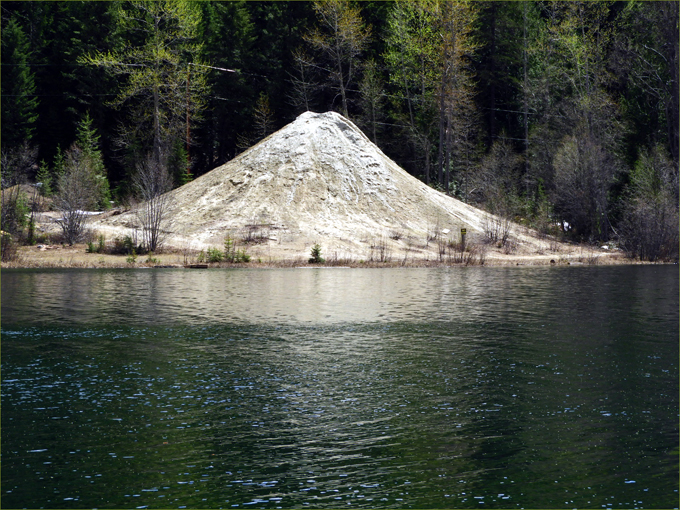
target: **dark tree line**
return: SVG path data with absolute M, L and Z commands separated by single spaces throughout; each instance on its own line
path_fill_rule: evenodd
M 116 200 L 138 191 L 138 168 L 161 166 L 177 186 L 225 162 L 307 110 L 336 110 L 356 122 L 375 143 L 410 173 L 447 194 L 554 234 L 559 224 L 562 234 L 577 240 L 599 242 L 618 239 L 631 253 L 646 258 L 677 257 L 678 137 L 678 2 L 473 2 L 433 0 L 382 2 L 332 0 L 324 2 L 142 2 L 2 2 L 2 161 L 24 161 L 21 171 L 3 167 L 3 174 L 49 179 L 56 185 L 60 166 L 69 157 L 86 116 L 97 134 L 104 170 Z

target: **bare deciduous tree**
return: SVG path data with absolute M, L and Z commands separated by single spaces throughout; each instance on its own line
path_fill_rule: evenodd
M 303 112 L 310 111 L 315 92 L 319 89 L 319 85 L 315 80 L 315 70 L 313 58 L 306 53 L 301 47 L 292 52 L 294 72 L 289 73 L 292 88 L 289 97 L 290 103 L 295 107 Z
M 22 229 L 26 222 L 25 214 L 27 210 L 26 198 L 20 189 L 18 185 L 26 183 L 28 174 L 35 168 L 38 149 L 26 143 L 8 151 L 3 150 L 1 155 L 2 201 L 2 209 L 1 214 L 2 230 L 11 234 L 18 234 Z
M 402 111 L 395 114 L 396 122 L 405 126 L 404 134 L 412 148 L 415 164 L 422 169 L 424 180 L 429 185 L 431 181 L 433 154 L 435 147 L 433 135 L 437 127 L 437 91 L 439 87 L 437 72 L 440 66 L 439 35 L 431 28 L 436 25 L 438 17 L 434 2 L 424 1 L 403 1 L 395 2 L 388 15 L 387 21 L 389 28 L 386 38 L 387 48 L 385 55 L 389 83 L 400 91 L 399 101 Z
M 264 139 L 274 131 L 273 127 L 274 123 L 274 113 L 270 105 L 269 97 L 266 93 L 261 93 L 257 102 L 254 114 L 254 124 L 256 135 L 258 140 Z
M 520 165 L 522 160 L 509 143 L 501 139 L 494 142 L 490 151 L 482 160 L 477 173 L 472 181 L 472 195 L 481 202 L 485 203 L 485 209 L 496 216 L 486 215 L 484 219 L 484 231 L 487 238 L 490 242 L 498 243 L 502 246 L 506 246 L 510 237 L 512 224 L 511 220 L 517 212 L 518 193 L 515 187 Z
M 86 156 L 81 148 L 74 144 L 66 154 L 66 158 L 64 166 L 64 171 L 58 178 L 58 190 L 54 198 L 54 204 L 61 214 L 59 221 L 65 240 L 70 246 L 82 239 L 86 224 L 89 217 L 88 212 L 96 207 L 100 192 L 99 188 L 100 184 L 96 173 L 92 167 L 92 159 Z
M 348 100 L 347 93 L 354 80 L 358 65 L 358 58 L 369 42 L 371 29 L 365 25 L 360 13 L 360 9 L 346 0 L 327 0 L 314 2 L 314 8 L 320 23 L 321 29 L 316 29 L 306 36 L 306 40 L 315 48 L 319 50 L 325 59 L 326 65 L 321 65 L 328 73 L 330 78 L 341 99 L 341 113 L 348 118 Z
M 626 203 L 626 212 L 622 227 L 622 244 L 630 256 L 652 261 L 660 259 L 678 260 L 678 170 L 669 156 L 661 146 L 657 146 L 651 151 L 643 151 L 633 170 Z
M 440 104 L 439 182 L 444 188 L 445 193 L 450 194 L 458 187 L 462 188 L 462 197 L 467 201 L 467 182 L 472 162 L 479 116 L 474 101 L 475 92 L 472 59 L 478 48 L 472 36 L 472 32 L 477 15 L 477 8 L 473 3 L 462 1 L 441 3 L 438 29 L 442 39 L 439 100 Z M 457 177 L 457 181 L 452 181 L 452 177 Z
M 383 84 L 380 77 L 380 71 L 376 60 L 369 60 L 364 67 L 363 77 L 359 85 L 361 100 L 360 100 L 363 112 L 361 117 L 360 124 L 367 129 L 373 142 L 377 144 L 377 138 L 378 126 L 381 115 L 384 92 Z
M 151 252 L 157 251 L 162 245 L 166 233 L 165 228 L 167 213 L 171 198 L 168 193 L 172 188 L 172 180 L 163 157 L 160 162 L 154 155 L 149 155 L 144 162 L 138 165 L 137 172 L 133 180 L 134 186 L 142 202 L 137 210 L 138 218 L 142 226 L 142 239 L 145 249 Z
M 578 136 L 569 136 L 565 138 L 555 154 L 554 162 L 555 174 L 555 186 L 558 191 L 555 195 L 554 203 L 562 218 L 569 222 L 574 232 L 583 238 L 603 240 L 608 238 L 611 227 L 608 216 L 610 188 L 620 167 L 617 158 L 592 136 L 582 134 Z

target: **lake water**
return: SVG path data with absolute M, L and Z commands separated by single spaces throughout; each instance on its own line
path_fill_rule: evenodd
M 172 270 L 2 270 L 2 507 L 91 508 L 571 508 L 673 508 L 678 506 L 678 270 L 676 266 L 390 269 Z

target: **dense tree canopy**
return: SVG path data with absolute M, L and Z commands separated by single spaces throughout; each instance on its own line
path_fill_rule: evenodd
M 560 224 L 568 237 L 588 241 L 605 241 L 622 235 L 635 236 L 635 225 L 663 213 L 667 219 L 670 197 L 677 197 L 679 143 L 678 57 L 678 2 L 601 1 L 471 2 L 464 0 L 400 0 L 385 2 L 330 0 L 302 2 L 249 1 L 155 2 L 139 0 L 100 2 L 2 2 L 2 152 L 38 151 L 38 160 L 53 162 L 82 135 L 83 121 L 99 136 L 100 174 L 109 180 L 117 200 L 132 192 L 136 168 L 156 153 L 155 164 L 164 164 L 178 186 L 188 178 L 187 169 L 199 176 L 233 157 L 306 110 L 337 110 L 358 124 L 374 142 L 411 174 L 456 197 L 550 231 Z M 648 168 L 664 168 L 656 192 L 641 184 Z M 57 171 L 54 164 L 42 163 L 41 178 Z

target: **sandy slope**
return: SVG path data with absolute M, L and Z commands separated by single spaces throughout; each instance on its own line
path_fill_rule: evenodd
M 335 112 L 318 114 L 307 112 L 236 158 L 170 193 L 171 203 L 167 216 L 167 246 L 202 248 L 222 245 L 225 235 L 230 234 L 237 239 L 259 237 L 261 242 L 248 249 L 256 256 L 288 258 L 308 255 L 311 245 L 318 242 L 326 254 L 342 258 L 373 258 L 377 246 L 396 257 L 437 258 L 437 238 L 459 241 L 461 228 L 467 229 L 469 243 L 481 242 L 489 215 L 431 188 L 408 174 L 384 154 L 351 122 Z M 515 226 L 512 233 L 517 255 L 567 251 L 565 247 L 540 239 L 525 229 Z M 93 227 L 110 235 L 124 235 L 139 225 L 134 211 L 94 221 Z M 489 257 L 503 256 L 491 250 Z

